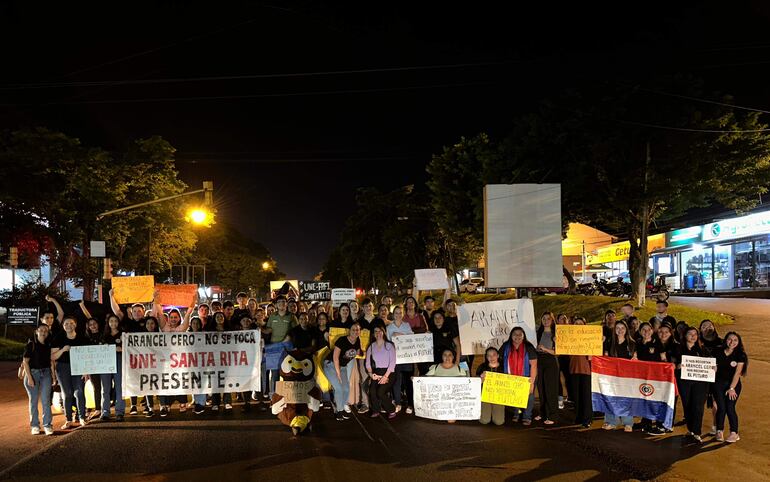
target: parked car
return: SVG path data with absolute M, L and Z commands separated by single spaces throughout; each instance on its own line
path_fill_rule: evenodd
M 463 280 L 459 285 L 459 289 L 460 293 L 469 293 L 484 292 L 484 278 L 480 277 L 473 277 Z

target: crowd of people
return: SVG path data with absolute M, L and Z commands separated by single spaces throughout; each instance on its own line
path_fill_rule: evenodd
M 110 310 L 104 320 L 95 319 L 81 303 L 82 313 L 65 315 L 58 301 L 48 298 L 55 310 L 45 310 L 33 338 L 25 348 L 20 376 L 28 393 L 31 433 L 40 434 L 39 409 L 43 409 L 42 426 L 45 434 L 54 434 L 51 408 L 53 391 L 61 391 L 65 421 L 62 430 L 86 425 L 92 419 L 110 420 L 113 407 L 116 421 L 123 420 L 127 412 L 121 385 L 121 335 L 125 332 L 200 332 L 260 330 L 264 344 L 291 342 L 294 348 L 314 354 L 329 347 L 320 368 L 333 388 L 325 396 L 324 404 L 340 422 L 350 418 L 352 412 L 390 418 L 414 414 L 413 376 L 460 377 L 475 375 L 483 380 L 487 371 L 529 377 L 530 389 L 526 408 L 518 409 L 482 402 L 480 423 L 503 425 L 510 411 L 514 423 L 553 425 L 568 417 L 559 415 L 566 408 L 572 408 L 574 424 L 589 428 L 595 415 L 592 407 L 591 356 L 556 355 L 556 333 L 560 324 L 587 324 L 585 317 L 544 312 L 539 320 L 535 340 L 528 340 L 524 329 L 515 327 L 501 347 L 489 347 L 475 366 L 473 356 L 461 356 L 456 300 L 447 296 L 440 307 L 432 296 L 424 297 L 422 307 L 412 295 L 396 306 L 387 295 L 377 307 L 370 297 L 333 307 L 330 303 L 307 303 L 279 296 L 264 307 L 244 293 L 238 293 L 235 301 L 199 303 L 197 297 L 184 312 L 175 308 L 165 312 L 157 301 L 148 309 L 141 303 L 122 308 L 110 291 Z M 655 317 L 640 323 L 631 304 L 623 305 L 620 315 L 609 309 L 602 320 L 604 356 L 675 365 L 676 381 L 683 411 L 679 424 L 687 426 L 687 437 L 701 443 L 704 409 L 711 410 L 711 435 L 716 441 L 732 443 L 740 440 L 736 407 L 749 361 L 739 333 L 730 331 L 721 338 L 711 320 L 702 320 L 697 327 L 668 315 L 668 302 L 657 301 Z M 278 370 L 270 370 L 262 363 L 261 392 L 215 393 L 187 396 L 158 396 L 157 407 L 153 396 L 129 399 L 128 414 L 167 417 L 175 401 L 184 413 L 191 401 L 193 413 L 232 411 L 234 400 L 240 400 L 246 413 L 255 403 L 260 411 L 267 411 L 279 377 Z M 70 347 L 93 344 L 116 344 L 117 374 L 72 375 L 69 356 Z M 397 364 L 393 339 L 401 335 L 433 333 L 434 362 Z M 716 358 L 715 383 L 681 379 L 681 360 L 684 355 Z M 603 429 L 612 430 L 620 426 L 628 433 L 638 429 L 653 436 L 672 431 L 656 421 L 604 413 Z M 87 412 L 84 385 L 89 378 L 94 388 L 95 411 Z M 348 333 L 329 343 L 330 328 L 346 328 Z M 362 347 L 362 332 L 368 331 L 369 345 Z M 725 417 L 729 422 L 729 433 L 725 437 Z M 540 404 L 535 408 L 535 390 Z

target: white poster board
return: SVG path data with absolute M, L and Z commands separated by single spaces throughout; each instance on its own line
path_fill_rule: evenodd
M 523 287 L 562 287 L 562 233 L 560 184 L 492 184 L 484 186 L 484 233 L 485 285 L 492 288 Z
M 480 419 L 481 403 L 481 378 L 472 377 L 414 377 L 414 402 L 415 414 L 420 417 L 438 420 L 476 420 Z
M 336 288 L 331 290 L 331 298 L 333 307 L 339 307 L 341 304 L 356 300 L 355 289 L 351 288 Z
M 530 298 L 486 302 L 468 303 L 458 306 L 458 323 L 462 355 L 483 354 L 488 347 L 500 348 L 503 343 L 508 340 L 511 330 L 518 326 L 524 329 L 528 341 L 536 345 L 535 319 L 533 303 Z
M 716 358 L 702 357 L 683 355 L 681 362 L 681 378 L 684 380 L 689 380 L 714 383 L 715 381 L 716 367 Z
M 117 373 L 116 346 L 111 344 L 99 345 L 72 346 L 70 350 L 70 366 L 72 375 L 82 375 L 86 374 L 91 375 Z
M 442 268 L 443 269 L 418 269 L 414 270 L 415 276 L 415 281 L 416 289 L 420 291 L 428 290 L 447 290 L 449 286 L 446 270 Z
M 426 333 L 424 334 L 406 334 L 395 336 L 390 340 L 394 343 L 396 350 L 396 363 L 399 364 L 428 362 L 434 362 L 433 341 L 433 333 Z

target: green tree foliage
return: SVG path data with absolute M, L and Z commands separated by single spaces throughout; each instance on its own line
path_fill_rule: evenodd
M 101 212 L 182 192 L 187 187 L 177 177 L 173 159 L 174 148 L 160 137 L 139 140 L 132 144 L 127 153 L 114 155 L 102 149 L 83 146 L 79 140 L 58 132 L 39 128 L 6 133 L 0 137 L 0 216 L 4 223 L 1 241 L 5 246 L 18 243 L 20 238 L 39 240 L 40 254 L 48 255 L 57 273 L 57 279 L 72 278 L 82 282 L 85 297 L 89 299 L 97 273 L 97 264 L 90 259 L 89 246 L 91 240 L 106 240 L 109 255 L 116 260 L 116 267 L 126 270 L 139 270 L 147 264 L 148 229 L 153 231 L 153 272 L 165 269 L 189 256 L 196 239 L 193 231 L 184 221 L 182 207 L 177 203 L 164 203 L 96 220 Z

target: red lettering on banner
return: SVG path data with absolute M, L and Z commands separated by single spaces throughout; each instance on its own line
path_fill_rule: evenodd
M 154 354 L 140 354 L 138 355 L 130 354 L 129 359 L 130 369 L 156 368 L 156 359 Z
M 240 354 L 240 360 L 239 364 L 242 365 L 248 365 L 248 359 L 247 355 L 245 351 L 241 351 Z
M 228 360 L 228 352 L 220 352 L 220 365 L 223 366 L 227 366 L 229 365 Z

